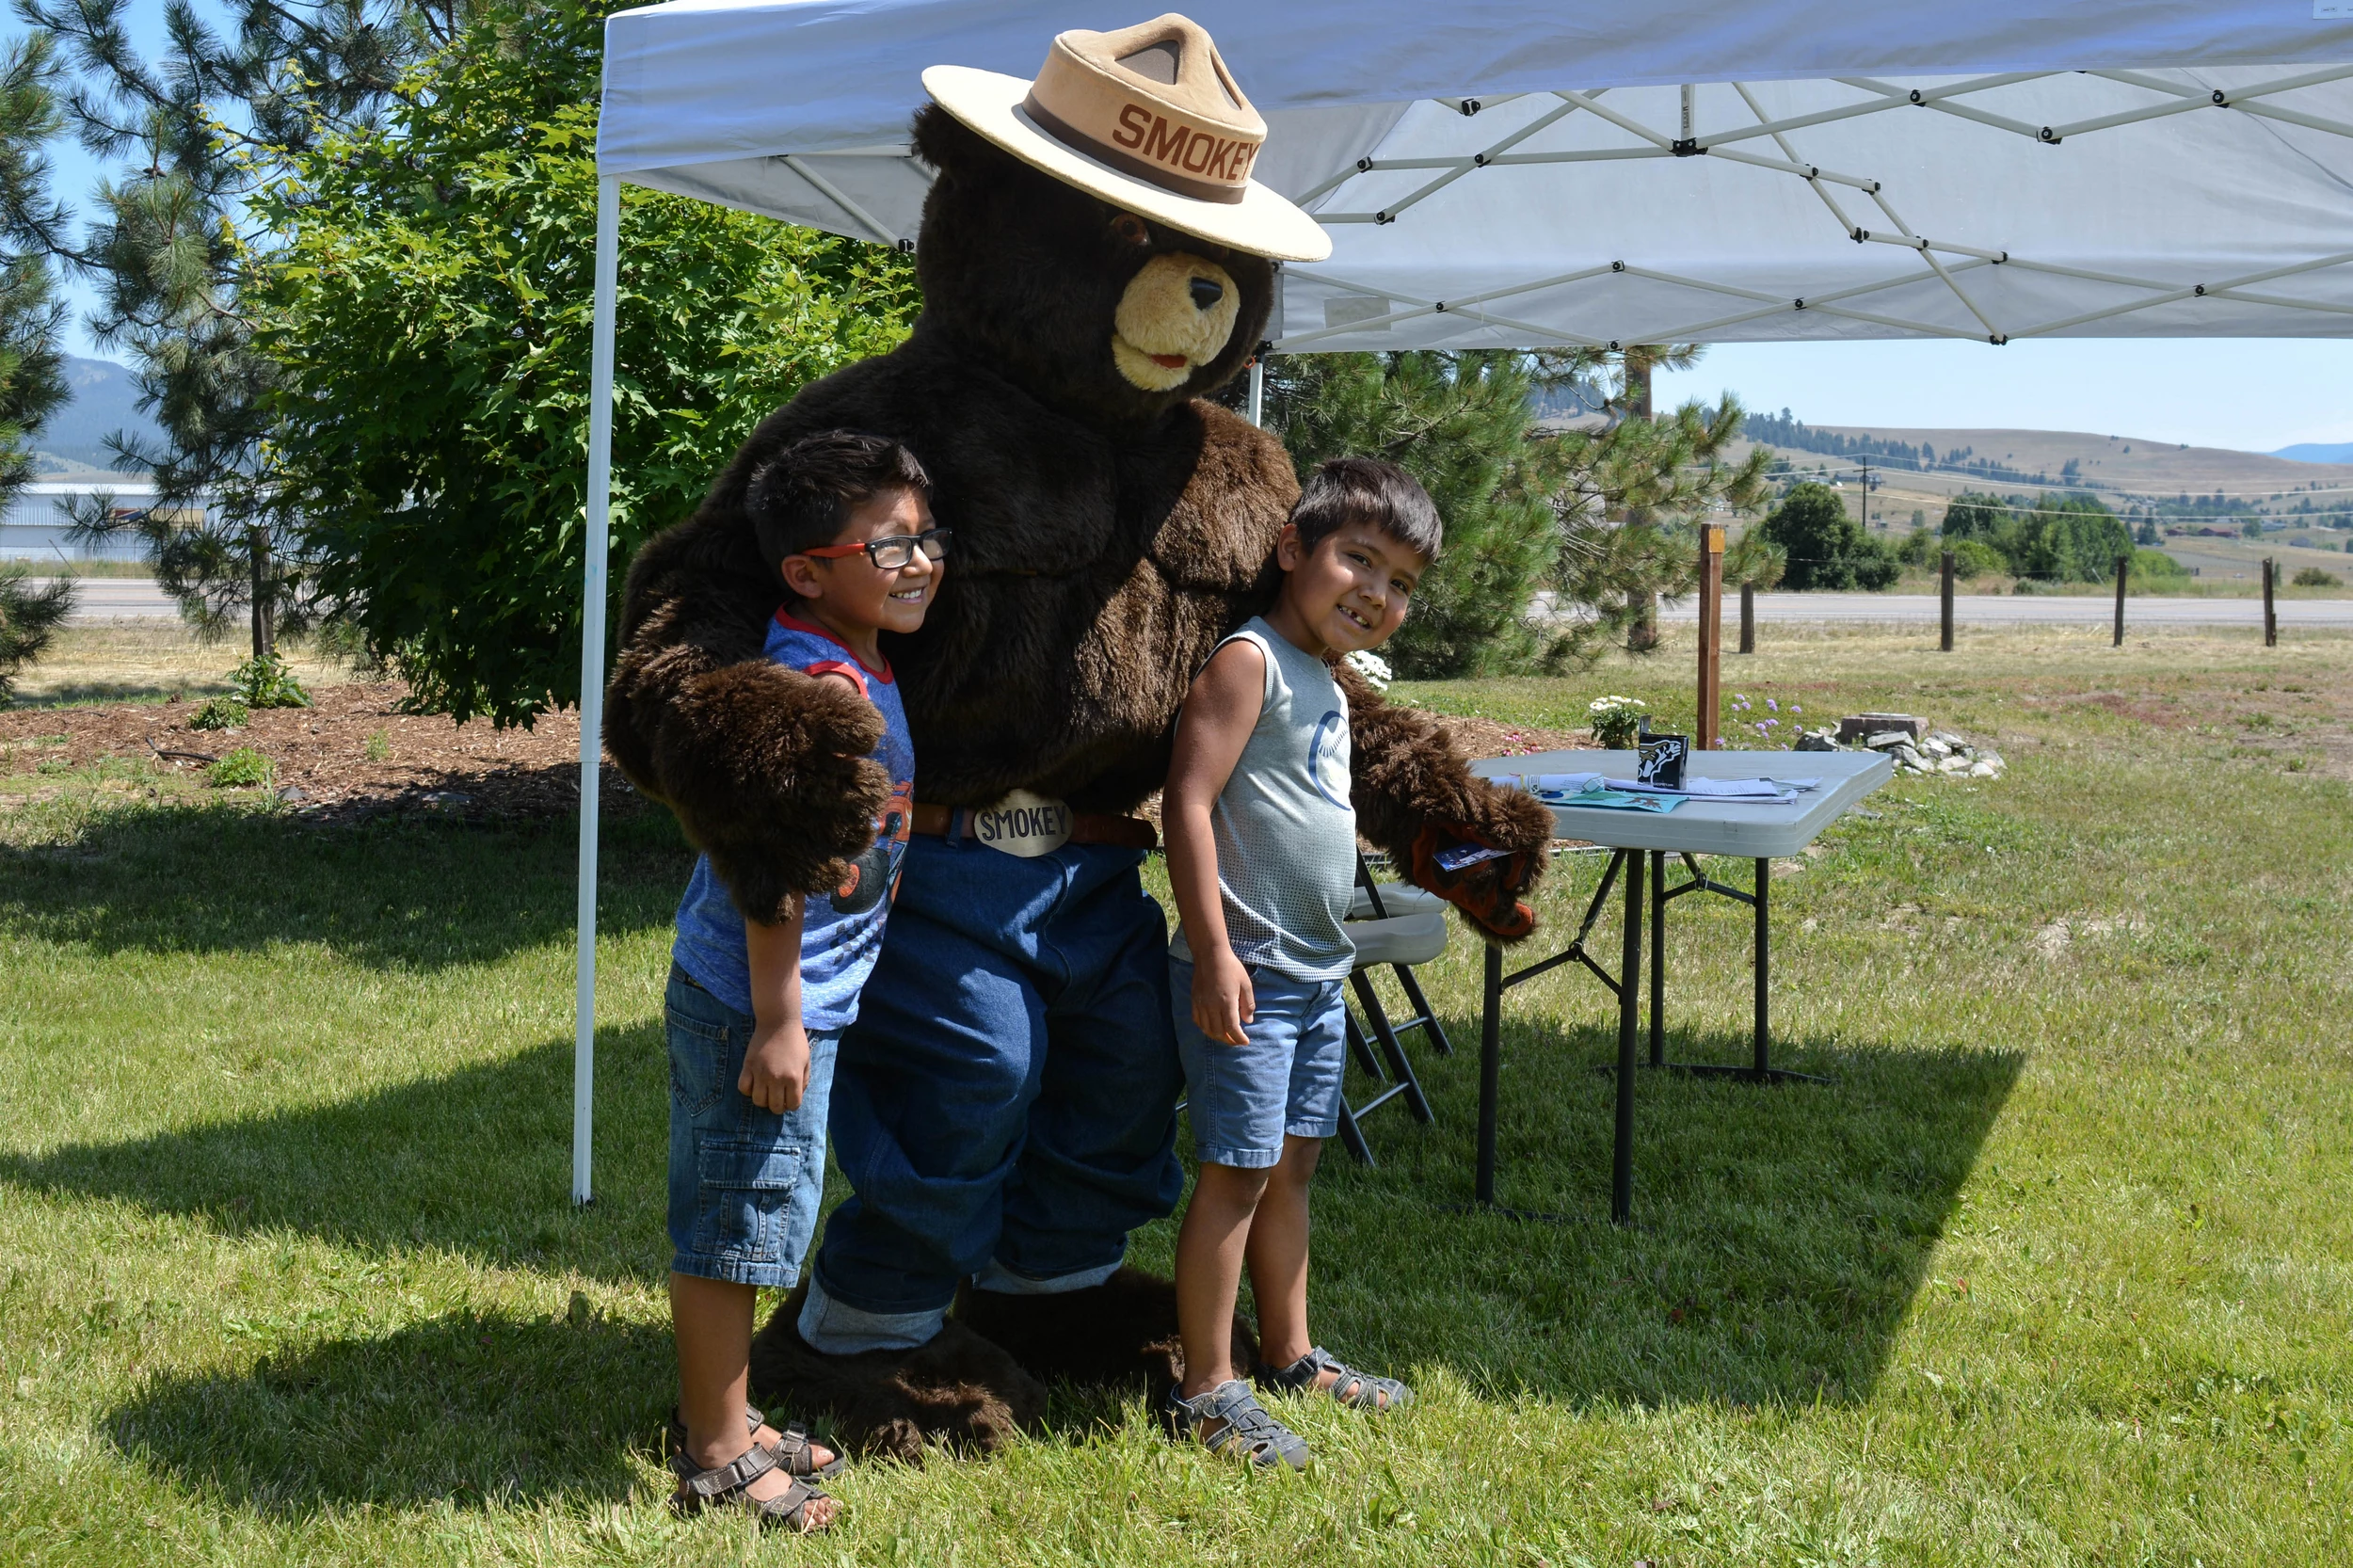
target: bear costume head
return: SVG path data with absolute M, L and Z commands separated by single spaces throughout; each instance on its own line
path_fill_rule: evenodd
M 1018 160 L 932 104 L 914 120 L 914 150 L 936 173 L 925 207 L 917 264 L 924 296 L 923 328 L 945 334 L 963 357 L 987 363 L 1057 410 L 1092 423 L 1144 425 L 1233 378 L 1259 343 L 1273 304 L 1274 264 L 1265 258 L 1196 238 L 1062 182 Z

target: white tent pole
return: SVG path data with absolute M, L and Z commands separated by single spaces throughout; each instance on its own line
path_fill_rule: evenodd
M 1266 352 L 1262 351 L 1252 360 L 1248 384 L 1248 419 L 1254 426 L 1262 426 L 1264 361 Z
M 599 182 L 593 304 L 592 363 L 581 664 L 580 827 L 576 934 L 576 999 L 571 1197 L 576 1205 L 591 1204 L 598 858 L 601 716 L 610 525 L 610 472 L 619 206 L 619 179 L 607 175 Z

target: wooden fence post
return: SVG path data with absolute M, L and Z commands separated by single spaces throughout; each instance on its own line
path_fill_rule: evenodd
M 1941 622 L 1940 651 L 1950 652 L 1954 648 L 1954 600 L 1956 568 L 1954 552 L 1947 550 L 1942 552 L 1940 581 L 1940 601 Z
M 2120 554 L 2115 557 L 2115 596 L 2113 647 L 2121 647 L 2124 639 L 2125 609 L 2128 572 L 2131 559 L 2128 555 Z
M 1745 581 L 1740 586 L 1740 624 L 1738 652 L 1752 655 L 1755 650 L 1754 584 Z
M 1714 749 L 1721 716 L 1721 582 L 1725 530 L 1721 525 L 1707 524 L 1702 527 L 1702 547 L 1699 563 L 1699 632 L 1695 749 Z
M 2265 557 L 2262 564 L 2263 612 L 2265 647 L 2275 647 L 2277 640 L 2277 626 L 2274 595 L 2276 573 L 2275 558 Z

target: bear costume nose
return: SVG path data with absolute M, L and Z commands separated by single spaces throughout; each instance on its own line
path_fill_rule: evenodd
M 1189 282 L 1189 293 L 1196 310 L 1206 312 L 1215 306 L 1224 296 L 1225 289 L 1219 282 L 1194 276 Z

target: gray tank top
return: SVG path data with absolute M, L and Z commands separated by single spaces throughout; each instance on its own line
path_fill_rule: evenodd
M 1343 925 L 1355 876 L 1355 818 L 1350 800 L 1351 745 L 1346 702 L 1327 666 L 1276 632 L 1262 617 L 1255 617 L 1221 643 L 1246 640 L 1259 648 L 1265 663 L 1265 697 L 1257 724 L 1210 814 L 1223 907 L 1230 944 L 1242 962 L 1298 979 L 1315 981 L 1345 977 L 1354 966 L 1354 947 Z M 1179 926 L 1171 952 L 1189 962 L 1192 956 Z

